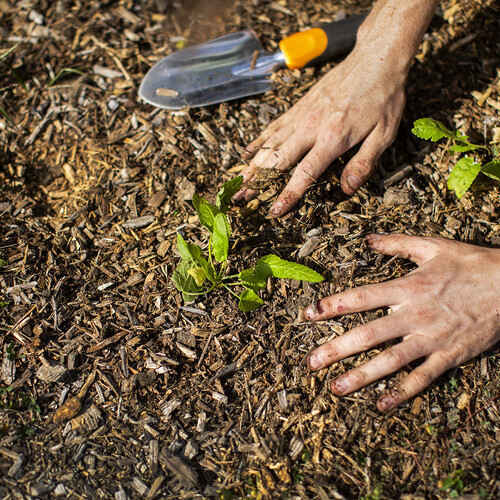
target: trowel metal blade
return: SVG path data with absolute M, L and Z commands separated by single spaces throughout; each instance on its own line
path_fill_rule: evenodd
M 261 93 L 273 89 L 269 78 L 273 68 L 257 71 L 253 70 L 255 60 L 259 55 L 266 55 L 255 33 L 250 29 L 226 35 L 205 43 L 183 49 L 164 58 L 151 68 L 144 79 L 139 90 L 139 96 L 152 105 L 173 110 L 178 110 L 184 107 L 198 107 Z M 246 66 L 246 71 L 237 70 Z

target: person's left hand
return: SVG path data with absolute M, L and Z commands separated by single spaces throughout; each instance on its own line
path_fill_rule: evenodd
M 269 212 L 271 217 L 280 217 L 286 214 L 318 179 L 331 163 L 342 154 L 360 143 L 359 149 L 344 168 L 340 181 L 340 186 L 346 194 L 354 194 L 371 174 L 379 157 L 395 138 L 405 102 L 404 88 L 407 74 L 408 60 L 397 50 L 388 50 L 387 57 L 379 57 L 376 48 L 382 41 L 384 46 L 390 42 L 381 35 L 377 43 L 359 42 L 346 59 L 332 69 L 318 82 L 290 109 L 267 127 L 257 139 L 247 146 L 245 158 L 252 161 L 240 174 L 245 178 L 242 188 L 232 199 L 237 202 L 248 201 L 258 193 L 259 186 L 253 185 L 260 180 L 267 182 L 269 175 L 272 180 L 293 168 L 293 173 L 287 184 L 272 205 Z
M 380 319 L 361 325 L 310 352 L 308 366 L 314 370 L 324 368 L 345 358 L 393 339 L 404 338 L 401 342 L 384 351 L 369 361 L 341 375 L 331 383 L 331 391 L 338 396 L 346 395 L 396 371 L 421 357 L 426 359 L 394 387 L 384 392 L 377 401 L 379 411 L 388 411 L 417 394 L 447 370 L 461 364 L 491 347 L 500 340 L 500 251 L 439 238 L 398 235 L 369 235 L 366 240 L 372 248 L 389 255 L 398 255 L 409 259 L 421 266 L 406 276 L 382 283 L 359 287 L 319 300 L 315 307 L 308 306 L 304 312 L 306 318 L 315 321 L 383 307 L 391 307 L 392 313 Z

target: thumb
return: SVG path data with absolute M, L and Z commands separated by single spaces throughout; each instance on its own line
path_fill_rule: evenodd
M 355 193 L 365 182 L 369 177 L 375 168 L 375 164 L 378 158 L 371 156 L 362 155 L 360 151 L 352 158 L 344 169 L 341 178 L 341 188 L 346 194 L 351 195 Z
M 376 163 L 382 154 L 390 145 L 395 139 L 397 128 L 397 122 L 395 127 L 377 125 L 365 139 L 356 155 L 349 161 L 342 174 L 341 181 L 341 188 L 347 194 L 352 194 L 360 188 L 373 172 Z
M 411 260 L 420 266 L 427 261 L 432 259 L 439 254 L 442 247 L 442 242 L 439 238 L 427 237 L 410 236 L 402 234 L 385 235 L 375 234 L 369 234 L 366 238 L 367 242 L 372 249 L 377 250 L 387 255 L 398 255 L 403 258 Z
M 382 141 L 379 135 L 373 131 L 363 142 L 358 152 L 348 163 L 344 169 L 341 178 L 341 187 L 344 192 L 349 195 L 354 194 L 360 188 L 373 172 L 376 162 L 386 148 L 386 141 Z

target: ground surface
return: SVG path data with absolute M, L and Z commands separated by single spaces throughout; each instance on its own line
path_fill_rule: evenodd
M 358 355 L 315 375 L 302 362 L 311 347 L 385 311 L 378 311 L 313 325 L 300 322 L 300 308 L 314 296 L 403 275 L 413 268 L 407 261 L 378 256 L 366 248 L 363 237 L 369 231 L 435 234 L 484 245 L 500 246 L 498 186 L 482 185 L 459 201 L 444 185 L 451 161 L 440 146 L 430 146 L 410 135 L 412 120 L 428 115 L 469 132 L 480 142 L 491 141 L 499 124 L 500 94 L 495 82 L 500 58 L 498 1 L 447 1 L 430 27 L 409 78 L 407 106 L 397 140 L 381 159 L 376 175 L 357 195 L 347 198 L 336 184 L 342 161 L 337 162 L 291 214 L 278 222 L 264 218 L 277 186 L 271 186 L 250 207 L 230 212 L 235 231 L 230 265 L 236 272 L 270 251 L 311 266 L 325 275 L 325 283 L 313 286 L 276 280 L 264 295 L 266 305 L 251 313 L 240 314 L 234 298 L 221 292 L 185 305 L 170 278 L 178 260 L 175 247 L 176 232 L 181 230 L 188 241 L 207 244 L 207 234 L 198 225 L 190 199 L 194 190 L 212 200 L 220 185 L 239 171 L 241 149 L 331 67 L 276 73 L 274 93 L 174 114 L 137 102 L 137 88 L 150 65 L 182 45 L 252 25 L 270 51 L 285 34 L 368 9 L 371 1 L 242 1 L 213 12 L 196 5 L 153 1 L 0 0 L 0 105 L 11 121 L 0 116 L 0 248 L 1 266 L 0 497 L 5 498 L 55 497 L 80 498 L 335 498 L 442 498 L 464 495 L 480 498 L 499 498 L 500 413 L 498 348 L 443 376 L 417 398 L 386 416 L 377 412 L 374 403 L 381 390 L 402 375 L 395 375 L 341 400 L 328 393 L 328 380 L 379 351 Z M 406 176 L 394 182 L 393 173 L 406 165 Z

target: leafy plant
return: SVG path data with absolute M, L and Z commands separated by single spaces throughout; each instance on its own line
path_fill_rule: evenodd
M 9 387 L 0 387 L 0 409 L 23 412 L 29 412 L 31 422 L 34 422 L 40 414 L 41 410 L 35 399 L 31 396 L 22 392 L 18 393 L 13 392 L 12 387 L 8 386 Z M 29 425 L 20 429 L 19 433 L 24 435 L 31 432 L 29 430 L 30 426 Z
M 304 448 L 301 454 L 302 461 L 306 463 L 310 461 L 312 457 L 311 451 L 306 448 Z
M 12 392 L 12 387 L 9 386 L 5 387 L 0 387 L 0 406 L 4 408 L 12 409 L 33 411 L 40 414 L 40 409 L 36 402 L 34 398 L 24 393 L 18 393 L 14 398 L 14 395 L 10 396 Z
M 469 137 L 458 131 L 452 131 L 439 121 L 429 118 L 423 118 L 415 121 L 412 131 L 417 137 L 435 142 L 444 138 L 448 139 L 452 144 L 447 150 L 461 154 L 469 153 L 474 156 L 465 156 L 459 159 L 450 173 L 447 183 L 448 188 L 454 191 L 459 199 L 462 197 L 472 184 L 480 172 L 496 181 L 500 181 L 500 152 L 497 146 L 488 147 L 469 142 Z
M 19 359 L 23 359 L 27 358 L 25 354 L 19 355 L 16 352 L 16 346 L 12 341 L 6 348 L 7 356 L 8 360 L 13 361 L 15 361 Z
M 459 497 L 462 493 L 464 489 L 464 485 L 461 477 L 465 471 L 461 469 L 455 471 L 448 477 L 441 482 L 440 482 L 439 486 L 441 490 L 449 494 L 450 498 L 454 498 Z
M 294 468 L 291 472 L 293 482 L 296 484 L 300 484 L 304 479 L 304 476 L 299 469 Z
M 229 241 L 232 232 L 227 215 L 227 211 L 232 197 L 240 189 L 243 179 L 239 176 L 225 183 L 217 195 L 215 206 L 199 196 L 195 193 L 192 200 L 201 224 L 209 231 L 208 256 L 205 256 L 201 247 L 186 242 L 180 233 L 177 234 L 177 247 L 182 260 L 173 274 L 172 278 L 178 290 L 182 292 L 183 297 L 186 302 L 192 302 L 197 296 L 206 294 L 220 287 L 225 288 L 239 300 L 239 309 L 246 312 L 254 310 L 263 304 L 263 300 L 259 297 L 258 292 L 266 288 L 268 277 L 287 278 L 318 283 L 324 279 L 320 274 L 306 266 L 288 261 L 272 254 L 267 255 L 259 259 L 254 267 L 246 269 L 235 275 L 225 275 L 228 267 Z M 229 287 L 240 286 L 245 289 L 239 296 Z

